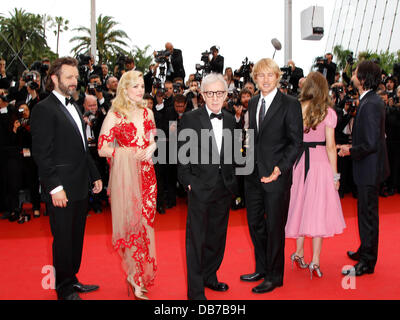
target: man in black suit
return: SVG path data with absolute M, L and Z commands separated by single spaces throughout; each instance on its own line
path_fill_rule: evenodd
M 212 54 L 212 58 L 210 61 L 210 68 L 211 72 L 219 73 L 221 74 L 223 73 L 224 63 L 224 57 L 220 55 L 219 54 L 219 50 L 216 46 L 212 46 L 210 49 L 210 50 Z
M 88 292 L 97 290 L 98 286 L 83 285 L 78 280 L 76 276 L 80 268 L 87 211 L 89 190 L 90 184 L 94 183 L 93 192 L 98 194 L 102 189 L 102 182 L 98 171 L 90 154 L 87 142 L 82 115 L 79 109 L 71 100 L 71 96 L 75 93 L 79 76 L 76 59 L 67 57 L 58 59 L 53 63 L 49 70 L 48 87 L 50 95 L 35 106 L 31 118 L 32 148 L 34 159 L 37 164 L 49 215 L 51 229 L 53 236 L 53 263 L 56 274 L 56 291 L 59 299 L 74 300 L 81 300 L 77 292 Z
M 353 161 L 353 175 L 357 190 L 358 198 L 357 205 L 359 233 L 361 242 L 359 249 L 355 252 L 350 251 L 346 252 L 350 258 L 359 262 L 352 269 L 343 271 L 344 276 L 354 273 L 357 277 L 367 273 L 373 273 L 377 260 L 379 236 L 379 210 L 378 201 L 380 184 L 387 178 L 389 171 L 385 135 L 385 110 L 383 101 L 375 92 L 381 80 L 381 69 L 377 64 L 371 61 L 363 61 L 358 66 L 352 80 L 360 94 L 360 102 L 354 122 L 352 133 L 352 145 L 340 145 L 339 156 L 346 156 L 350 155 Z
M 292 182 L 292 168 L 302 146 L 303 130 L 302 112 L 300 104 L 295 98 L 282 94 L 277 88 L 281 75 L 280 67 L 271 59 L 266 58 L 259 61 L 253 68 L 252 76 L 258 87 L 260 93 L 250 100 L 248 109 L 249 117 L 249 130 L 253 130 L 255 138 L 254 148 L 249 147 L 248 152 L 254 152 L 255 163 L 253 172 L 245 178 L 245 191 L 247 214 L 249 229 L 255 252 L 255 273 L 245 274 L 240 277 L 242 281 L 256 281 L 264 279 L 262 283 L 252 289 L 253 293 L 265 293 L 283 285 L 285 233 L 285 227 L 287 219 L 290 196 L 290 189 Z
M 230 204 L 232 196 L 237 193 L 237 186 L 233 161 L 233 141 L 235 125 L 235 120 L 232 114 L 222 109 L 223 103 L 227 95 L 227 85 L 222 76 L 218 74 L 211 74 L 203 79 L 201 91 L 206 103 L 205 107 L 184 113 L 180 123 L 178 142 L 178 178 L 188 192 L 188 210 L 186 232 L 186 249 L 188 292 L 188 299 L 205 300 L 205 287 L 218 291 L 228 291 L 228 284 L 218 281 L 217 272 L 222 262 L 225 248 Z M 184 141 L 180 141 L 183 135 L 188 138 Z M 189 147 L 188 154 L 182 154 Z
M 170 52 L 170 55 L 167 62 L 167 74 L 166 79 L 172 81 L 176 78 L 179 77 L 183 79 L 185 78 L 185 72 L 184 68 L 183 63 L 182 51 L 173 47 L 172 43 L 169 42 L 165 44 L 165 49 Z

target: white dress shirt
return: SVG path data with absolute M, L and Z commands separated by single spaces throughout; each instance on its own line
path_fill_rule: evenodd
M 263 96 L 261 92 L 260 94 L 260 98 L 257 106 L 256 115 L 256 123 L 258 130 L 258 120 L 259 112 L 261 107 L 262 101 L 263 98 L 265 102 L 265 111 L 264 118 L 271 104 L 277 93 L 277 88 L 274 89 L 274 90 L 270 92 L 267 96 Z
M 215 137 L 216 142 L 219 153 L 221 153 L 222 142 L 223 134 L 223 120 L 224 119 L 220 120 L 217 118 L 212 118 L 214 119 L 210 120 L 213 128 L 213 132 Z M 205 106 L 209 116 L 213 113 L 207 106 L 208 105 Z M 222 113 L 221 109 L 220 112 L 218 114 Z

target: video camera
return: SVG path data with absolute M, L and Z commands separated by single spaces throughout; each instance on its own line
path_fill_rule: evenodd
M 156 63 L 163 64 L 167 62 L 168 60 L 168 58 L 171 54 L 171 52 L 167 50 L 159 50 L 161 51 L 156 51 L 155 59 Z
M 251 79 L 251 75 L 250 77 L 251 71 L 251 69 L 254 64 L 254 63 L 249 61 L 248 57 L 244 57 L 246 58 L 242 61 L 242 63 L 241 67 L 237 70 L 234 71 L 234 77 L 243 78 L 243 81 L 239 81 L 239 83 L 234 85 L 237 85 L 235 86 L 242 88 L 244 83 L 249 82 Z

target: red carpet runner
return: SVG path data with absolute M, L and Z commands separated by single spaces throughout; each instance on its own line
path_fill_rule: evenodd
M 295 247 L 295 240 L 288 239 L 286 245 L 286 258 L 284 286 L 269 293 L 258 295 L 252 293 L 251 288 L 257 284 L 240 282 L 238 275 L 254 271 L 253 250 L 248 232 L 245 210 L 231 211 L 224 260 L 218 274 L 219 280 L 228 283 L 230 288 L 227 292 L 221 293 L 206 289 L 206 296 L 212 300 L 293 300 L 322 300 L 384 299 L 388 300 L 400 298 L 400 243 L 398 234 L 400 229 L 400 194 L 387 198 L 380 198 L 380 237 L 378 262 L 374 274 L 355 278 L 344 278 L 341 274 L 342 267 L 355 264 L 346 255 L 346 250 L 355 250 L 359 246 L 356 212 L 356 200 L 347 195 L 342 201 L 347 227 L 343 234 L 324 240 L 321 258 L 321 268 L 324 278 L 311 280 L 308 270 L 292 269 L 289 258 Z M 48 289 L 51 283 L 49 273 L 51 262 L 51 236 L 48 218 L 42 216 L 21 225 L 0 220 L 0 300 L 51 300 L 56 299 L 55 291 Z M 82 264 L 78 277 L 82 283 L 100 285 L 100 291 L 81 295 L 83 299 L 94 300 L 133 300 L 132 296 L 128 298 L 126 284 L 119 257 L 111 247 L 111 212 L 107 210 L 101 214 L 90 213 L 87 224 Z M 179 199 L 177 207 L 168 211 L 165 215 L 156 215 L 156 237 L 158 268 L 158 273 L 155 286 L 149 290 L 149 298 L 155 300 L 186 300 L 185 237 L 186 209 L 185 200 Z M 311 259 L 311 240 L 307 238 L 305 248 L 305 258 L 307 262 Z

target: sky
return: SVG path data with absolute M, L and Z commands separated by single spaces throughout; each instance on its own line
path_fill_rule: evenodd
M 126 41 L 131 49 L 136 45 L 143 49 L 146 45 L 150 45 L 149 54 L 155 50 L 164 50 L 165 42 L 170 42 L 177 48 L 182 50 L 186 75 L 195 72 L 195 64 L 200 62 L 201 54 L 215 44 L 220 47 L 220 53 L 225 59 L 224 67 L 231 67 L 238 70 L 246 56 L 253 63 L 262 58 L 273 58 L 274 50 L 270 40 L 277 38 L 284 46 L 284 0 L 168 0 L 127 1 L 123 0 L 96 0 L 96 15 L 109 15 L 120 24 L 115 28 L 126 31 L 130 39 Z M 335 1 L 331 0 L 292 0 L 292 7 L 292 58 L 297 66 L 303 68 L 305 75 L 309 72 L 315 57 L 325 54 L 327 39 Z M 7 17 L 14 8 L 23 8 L 26 12 L 56 16 L 61 16 L 69 20 L 70 29 L 60 35 L 60 56 L 72 55 L 71 48 L 78 43 L 69 40 L 78 33 L 72 29 L 82 26 L 90 28 L 90 0 L 70 0 L 66 1 L 44 0 L 14 0 L 1 2 L 0 13 Z M 324 7 L 324 24 L 325 36 L 320 40 L 301 40 L 300 23 L 301 11 L 313 5 Z M 56 52 L 56 39 L 52 31 L 48 29 L 47 34 L 49 46 Z M 275 60 L 280 67 L 284 66 L 284 48 L 275 53 Z

